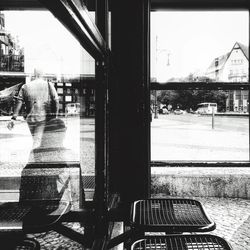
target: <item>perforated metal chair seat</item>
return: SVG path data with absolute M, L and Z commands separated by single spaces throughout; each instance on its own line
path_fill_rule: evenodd
M 28 233 L 44 231 L 48 230 L 65 214 L 70 210 L 70 206 L 69 202 L 63 201 L 39 200 L 32 200 L 34 201 L 18 202 L 11 202 L 0 204 L 0 234 L 11 232 L 19 232 Z
M 131 250 L 169 250 L 232 250 L 231 246 L 222 238 L 217 236 L 212 235 L 208 235 L 202 234 L 203 235 L 196 234 L 198 235 L 177 235 L 155 236 L 148 236 L 141 239 L 135 241 L 131 246 Z
M 211 231 L 215 229 L 215 224 L 206 214 L 200 202 L 195 200 L 189 199 L 178 199 L 173 198 L 169 199 L 153 199 L 139 200 L 134 202 L 132 206 L 131 219 L 132 227 L 139 229 L 145 232 L 158 232 L 160 231 L 172 233 L 173 232 L 204 232 Z

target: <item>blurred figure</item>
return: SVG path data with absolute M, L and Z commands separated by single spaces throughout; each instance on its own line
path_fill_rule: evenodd
M 26 166 L 22 171 L 21 177 L 20 194 L 20 201 L 31 200 L 61 200 L 70 201 L 73 205 L 77 202 L 73 200 L 72 195 L 75 196 L 74 178 L 71 176 L 71 172 L 67 162 L 71 162 L 75 157 L 74 153 L 69 149 L 65 148 L 63 144 L 67 129 L 63 120 L 58 118 L 54 118 L 47 122 L 45 127 L 40 146 L 37 148 L 31 150 L 28 164 Z M 79 171 L 81 173 L 80 168 Z
M 35 68 L 34 73 L 34 80 L 30 81 L 22 86 L 17 97 L 17 103 L 11 120 L 8 125 L 9 129 L 13 128 L 15 121 L 20 111 L 23 104 L 25 104 L 26 108 L 26 117 L 25 117 L 33 139 L 33 149 L 40 146 L 42 136 L 46 121 L 47 121 L 57 116 L 59 108 L 59 99 L 56 91 L 53 85 L 43 79 L 43 71 L 39 68 Z
M 75 161 L 76 157 L 75 153 L 70 149 L 65 147 L 64 146 L 64 141 L 66 134 L 67 128 L 63 120 L 59 118 L 54 118 L 47 122 L 42 135 L 40 146 L 34 149 L 30 152 L 29 162 L 35 162 L 39 163 L 39 162 L 43 163 L 46 162 L 66 162 Z

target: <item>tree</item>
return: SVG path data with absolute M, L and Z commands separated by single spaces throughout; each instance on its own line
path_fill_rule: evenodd
M 188 111 L 191 107 L 191 109 L 196 110 L 199 103 L 206 102 L 213 102 L 217 103 L 218 107 L 218 111 L 224 111 L 226 108 L 226 100 L 228 96 L 228 91 L 220 90 L 161 90 L 163 91 L 158 91 L 158 100 L 159 102 L 167 105 L 170 104 L 172 105 L 174 109 L 178 106 L 182 109 L 187 109 Z
M 187 110 L 191 109 L 196 110 L 199 103 L 206 102 L 213 102 L 217 103 L 218 111 L 226 111 L 226 100 L 228 96 L 228 91 L 220 90 L 186 90 L 158 90 L 157 101 L 161 103 L 166 105 L 171 104 L 175 110 L 178 106 L 182 109 L 187 109 Z M 184 82 L 213 82 L 214 80 L 209 78 L 206 76 L 196 76 L 191 72 L 187 77 L 178 79 L 173 78 L 173 81 Z

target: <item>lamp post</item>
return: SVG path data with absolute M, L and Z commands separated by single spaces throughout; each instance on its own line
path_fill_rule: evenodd
M 155 98 L 154 103 L 154 118 L 158 119 L 156 118 L 158 118 L 157 107 L 157 91 L 155 88 L 154 93 L 154 100 Z
M 159 77 L 158 64 L 159 60 L 158 59 L 158 53 L 168 52 L 167 53 L 167 64 L 165 65 L 170 66 L 170 58 L 169 60 L 170 52 L 169 54 L 168 50 L 164 49 L 158 49 L 158 37 L 156 34 L 156 61 L 157 77 L 159 80 L 158 76 Z M 157 100 L 158 94 L 157 90 L 154 90 L 154 118 L 158 118 L 157 105 Z

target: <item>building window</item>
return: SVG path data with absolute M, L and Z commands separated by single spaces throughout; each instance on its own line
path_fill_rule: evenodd
M 59 87 L 61 88 L 57 88 L 57 93 L 59 94 L 63 94 L 63 88 Z
M 237 100 L 241 99 L 241 91 L 240 90 L 236 90 L 235 99 Z

